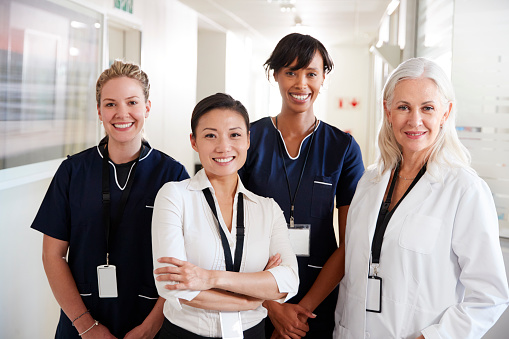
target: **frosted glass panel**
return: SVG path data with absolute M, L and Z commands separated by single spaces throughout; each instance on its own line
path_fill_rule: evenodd
M 501 236 L 509 237 L 509 81 L 509 19 L 509 1 L 503 0 L 466 1 L 455 1 L 454 22 L 452 76 L 458 103 L 458 119 L 457 123 L 460 137 L 462 141 L 472 154 L 473 166 L 486 181 L 492 190 L 500 223 Z

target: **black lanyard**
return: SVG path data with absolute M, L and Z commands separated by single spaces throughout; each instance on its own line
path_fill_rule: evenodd
M 290 227 L 293 228 L 294 226 L 294 210 L 295 202 L 298 190 L 299 189 L 304 172 L 307 162 L 308 157 L 312 146 L 317 123 L 317 120 L 315 116 L 315 120 L 310 142 L 301 171 L 295 192 L 294 193 L 293 198 L 291 192 L 291 188 L 288 174 L 284 157 L 281 143 L 283 143 L 282 134 L 280 139 L 278 134 L 278 144 L 279 152 L 283 162 L 283 166 L 286 180 L 287 184 L 290 202 L 291 206 L 290 213 Z M 277 116 L 275 117 L 276 127 L 279 135 Z
M 394 174 L 392 182 L 385 201 L 382 203 L 377 221 L 376 227 L 374 235 L 371 249 L 372 259 L 372 264 L 380 264 L 380 256 L 383 239 L 387 226 L 393 214 L 399 205 L 419 180 L 423 176 L 426 171 L 426 165 L 425 163 L 417 175 L 413 180 L 411 184 L 402 197 L 395 206 L 389 213 L 388 210 L 391 203 L 392 195 L 394 190 L 395 184 L 398 179 L 399 169 L 399 163 L 396 167 Z
M 243 197 L 242 193 L 238 193 L 237 210 L 236 244 L 235 258 L 233 263 L 229 244 L 226 235 L 220 223 L 215 206 L 213 197 L 209 188 L 204 188 L 203 192 L 208 203 L 218 223 L 218 227 L 220 232 L 221 240 L 225 258 L 226 270 L 229 271 L 239 272 L 241 263 L 244 241 L 244 218 Z
M 103 214 L 103 224 L 105 228 L 106 240 L 106 265 L 109 265 L 109 248 L 111 232 L 110 233 L 111 223 L 111 205 L 110 182 L 110 175 L 108 163 L 109 161 L 108 148 L 108 144 L 106 144 L 103 154 L 102 171 L 102 192 Z M 138 159 L 132 168 L 125 188 L 122 193 L 119 207 L 117 217 L 115 220 L 117 224 L 120 224 L 126 205 L 134 179 L 137 166 L 139 162 L 139 157 Z M 142 153 L 140 150 L 140 157 Z

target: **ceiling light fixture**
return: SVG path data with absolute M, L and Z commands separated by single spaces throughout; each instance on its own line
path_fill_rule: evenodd
M 285 5 L 281 4 L 280 7 L 281 12 L 285 13 L 285 12 L 289 13 L 291 12 L 295 13 L 297 9 L 296 8 L 294 5 L 288 4 L 290 5 Z
M 267 0 L 268 3 L 273 3 L 273 2 L 277 4 L 294 4 L 298 1 L 296 0 Z

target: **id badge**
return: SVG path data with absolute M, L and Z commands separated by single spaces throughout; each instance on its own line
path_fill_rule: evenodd
M 242 323 L 241 320 L 240 312 L 220 312 L 220 317 L 222 337 L 224 339 L 243 339 Z
M 294 253 L 298 256 L 309 257 L 310 255 L 310 232 L 311 224 L 294 224 L 293 227 L 288 223 L 289 236 L 290 240 Z
M 99 290 L 99 298 L 114 298 L 118 297 L 117 287 L 116 272 L 116 266 L 112 265 L 101 265 L 97 267 L 98 284 Z
M 381 313 L 382 299 L 382 279 L 377 276 L 368 276 L 367 285 L 366 309 L 366 311 L 370 312 Z

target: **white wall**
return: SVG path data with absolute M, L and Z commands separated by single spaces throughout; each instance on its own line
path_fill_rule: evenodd
M 201 29 L 198 33 L 198 53 L 196 102 L 210 95 L 220 92 L 225 92 L 226 80 L 226 49 L 227 33 L 221 32 Z
M 368 46 L 343 46 L 328 49 L 334 61 L 334 70 L 325 85 L 325 90 L 321 90 L 327 95 L 327 110 L 324 118 L 326 122 L 339 128 L 344 131 L 349 131 L 353 136 L 360 146 L 362 152 L 365 165 L 369 165 L 366 161 L 366 155 L 369 147 L 367 131 L 368 120 L 371 115 L 368 109 L 369 92 L 370 82 L 370 58 Z M 359 103 L 354 108 L 351 103 L 354 99 Z M 343 108 L 339 108 L 339 100 L 343 99 Z
M 197 50 L 198 29 L 197 24 L 197 13 L 175 0 L 152 0 L 149 6 L 144 6 L 140 16 L 142 20 L 142 66 L 151 79 L 151 94 L 152 110 L 149 118 L 146 123 L 146 133 L 152 145 L 178 160 L 191 172 L 193 167 L 193 151 L 189 142 L 190 129 L 189 125 L 191 114 L 196 102 Z
M 50 182 L 51 177 L 60 162 L 56 161 L 42 164 L 43 175 L 38 174 L 38 170 L 32 172 L 31 179 L 24 174 L 28 170 L 25 166 L 0 171 L 0 229 L 3 235 L 0 240 L 1 253 L 0 258 L 0 338 L 50 338 L 54 336 L 59 314 L 59 308 L 52 294 L 43 269 L 41 260 L 42 246 L 42 234 L 29 228 Z M 190 115 L 196 101 L 197 13 L 175 0 L 152 0 L 148 2 L 134 1 L 133 20 L 141 24 L 142 36 L 142 67 L 147 73 L 151 81 L 151 92 L 152 110 L 146 125 L 146 133 L 152 145 L 177 159 L 191 170 L 193 162 L 193 153 L 188 141 Z M 107 0 L 79 1 L 105 13 L 112 12 L 113 1 Z
M 0 228 L 3 235 L 0 239 L 0 270 L 1 274 L 0 283 L 0 338 L 50 338 L 54 334 L 58 320 L 59 308 L 50 290 L 42 265 L 42 237 L 40 233 L 29 228 L 51 179 L 46 179 L 22 185 L 0 190 L 0 215 L 1 221 Z

